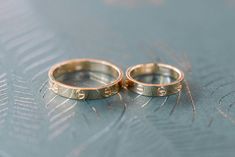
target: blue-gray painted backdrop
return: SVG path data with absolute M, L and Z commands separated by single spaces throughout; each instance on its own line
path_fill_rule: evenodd
M 141 157 L 222 157 L 235 157 L 235 61 L 235 0 L 114 0 L 0 0 L 0 157 Z M 153 98 L 136 95 L 126 90 L 117 95 L 103 100 L 85 101 L 78 101 L 66 99 L 55 95 L 48 89 L 47 78 L 47 71 L 53 64 L 72 58 L 95 58 L 107 60 L 120 66 L 124 70 L 134 64 L 150 62 L 161 62 L 173 65 L 183 70 L 186 76 L 185 87 L 182 93 L 164 98 Z

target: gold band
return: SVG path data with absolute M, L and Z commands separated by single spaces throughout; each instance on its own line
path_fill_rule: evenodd
M 74 59 L 76 60 L 71 60 L 60 63 L 55 65 L 50 69 L 48 74 L 49 78 L 49 85 L 51 90 L 55 93 L 61 96 L 68 98 L 81 100 L 86 99 L 95 99 L 108 97 L 118 93 L 120 90 L 122 85 L 123 79 L 123 72 L 116 66 L 108 62 L 100 60 L 90 59 Z M 81 70 L 99 72 L 107 74 L 112 76 L 116 79 L 115 80 L 100 87 L 88 88 L 73 86 L 65 84 L 64 83 L 57 80 L 57 78 L 66 73 L 74 72 L 79 71 L 83 71 Z
M 139 94 L 147 96 L 167 96 L 173 94 L 175 94 L 182 90 L 182 88 L 184 77 L 184 73 L 178 69 L 172 66 L 164 64 L 149 63 L 147 64 L 142 64 L 131 67 L 127 69 L 126 74 L 126 86 L 132 91 Z M 153 84 L 141 82 L 135 79 L 134 78 L 141 75 L 148 75 L 151 74 L 157 74 L 161 76 L 172 77 L 175 81 L 168 83 Z

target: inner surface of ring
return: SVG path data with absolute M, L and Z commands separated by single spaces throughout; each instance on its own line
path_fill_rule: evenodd
M 56 69 L 55 70 L 53 74 L 56 80 L 64 84 L 78 87 L 82 87 L 89 88 L 102 86 L 115 81 L 119 75 L 119 72 L 113 67 L 109 65 L 100 63 L 85 61 L 83 62 L 73 62 L 66 64 L 62 65 Z
M 170 68 L 163 66 L 159 66 L 158 64 L 154 64 L 150 63 L 152 64 L 146 64 L 133 69 L 132 70 L 130 73 L 131 76 L 136 80 L 140 82 L 151 84 L 166 84 L 174 82 L 179 78 L 179 73 L 176 71 Z

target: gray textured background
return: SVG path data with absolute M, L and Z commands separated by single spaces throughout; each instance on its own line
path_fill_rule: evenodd
M 230 157 L 234 156 L 235 150 L 235 77 L 234 70 L 235 45 L 234 41 L 235 33 L 235 0 L 229 0 L 138 0 L 14 0 L 0 0 L 0 157 L 50 157 L 54 156 L 63 157 L 91 156 L 110 157 L 164 156 L 196 157 L 225 156 Z M 104 100 L 80 102 L 59 97 L 47 90 L 47 72 L 49 67 L 55 63 L 71 58 L 82 58 L 85 57 L 98 58 L 111 61 L 119 65 L 124 69 L 131 65 L 139 63 L 160 61 L 174 65 L 186 71 L 187 86 L 181 95 L 177 95 L 166 98 L 150 98 L 136 95 L 124 90 L 118 95 Z

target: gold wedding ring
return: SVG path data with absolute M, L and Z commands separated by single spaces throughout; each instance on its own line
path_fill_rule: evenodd
M 76 60 L 71 60 L 60 63 L 55 65 L 50 69 L 48 74 L 49 76 L 49 88 L 55 93 L 61 96 L 68 98 L 81 100 L 86 99 L 93 99 L 104 98 L 109 97 L 119 92 L 122 86 L 123 78 L 123 72 L 116 66 L 111 63 L 105 61 L 92 59 L 74 59 Z M 78 71 L 87 71 L 98 72 L 113 76 L 115 80 L 102 86 L 89 88 L 83 87 L 73 86 L 66 84 L 61 81 L 57 81 L 59 80 L 57 78 L 67 73 L 73 72 L 77 72 Z
M 150 63 L 146 64 L 142 64 L 131 67 L 127 69 L 126 74 L 126 86 L 132 91 L 139 94 L 147 96 L 167 96 L 173 94 L 175 94 L 182 90 L 183 83 L 184 77 L 184 73 L 178 69 L 172 66 L 164 64 Z M 156 74 L 165 77 L 169 77 L 175 80 L 171 82 L 164 82 L 164 80 L 160 80 L 160 83 L 158 84 L 144 83 L 146 82 L 139 81 L 135 78 L 142 75 L 154 75 Z

